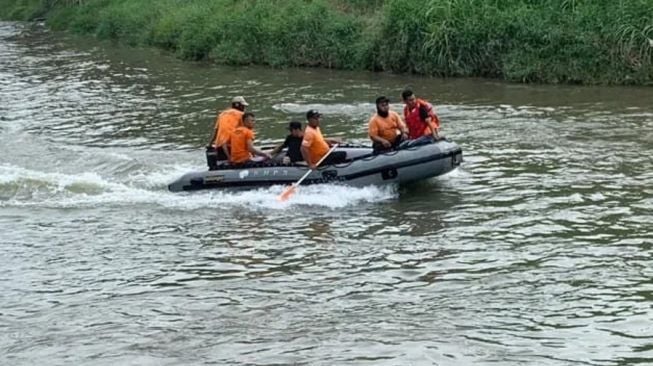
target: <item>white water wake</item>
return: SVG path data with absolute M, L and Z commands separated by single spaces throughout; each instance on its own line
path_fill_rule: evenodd
M 194 192 L 174 193 L 167 191 L 167 184 L 189 169 L 183 166 L 160 166 L 150 171 L 143 170 L 132 172 L 125 176 L 104 176 L 96 172 L 82 172 L 75 174 L 37 171 L 3 163 L 0 167 L 0 207 L 86 208 L 90 207 L 111 206 L 150 205 L 183 210 L 189 210 L 230 206 L 241 206 L 249 208 L 288 209 L 299 205 L 318 206 L 334 209 L 365 203 L 379 202 L 394 199 L 398 194 L 394 186 L 357 188 L 331 184 L 307 186 L 300 187 L 296 193 L 286 202 L 280 202 L 276 199 L 285 187 L 280 186 L 244 191 L 217 190 Z

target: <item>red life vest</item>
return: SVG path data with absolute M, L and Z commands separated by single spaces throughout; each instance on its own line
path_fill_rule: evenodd
M 408 136 L 409 139 L 415 139 L 425 135 L 430 135 L 431 133 L 424 117 L 423 119 L 420 114 L 420 107 L 427 111 L 429 117 L 431 118 L 432 126 L 437 129 L 440 127 L 440 123 L 432 105 L 429 103 L 421 99 L 416 99 L 416 106 L 411 110 L 409 110 L 408 105 L 404 106 L 404 118 L 409 131 Z

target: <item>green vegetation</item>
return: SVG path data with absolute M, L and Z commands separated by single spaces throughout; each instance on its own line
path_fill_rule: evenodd
M 0 18 L 26 20 L 44 17 L 51 28 L 93 35 L 102 39 L 113 39 L 130 44 L 161 47 L 189 60 L 206 60 L 229 64 L 262 64 L 276 67 L 303 66 L 400 72 L 444 76 L 480 76 L 524 82 L 653 85 L 653 0 L 313 0 L 20 0 L 0 0 Z

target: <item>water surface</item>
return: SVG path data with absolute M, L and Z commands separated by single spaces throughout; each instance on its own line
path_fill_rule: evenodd
M 483 80 L 434 79 L 397 75 L 298 69 L 235 68 L 181 62 L 159 51 L 133 49 L 49 32 L 39 25 L 0 22 L 0 233 L 0 360 L 2 364 L 149 365 L 492 365 L 629 365 L 653 363 L 653 267 L 651 263 L 653 236 L 653 91 L 649 88 L 606 88 L 519 85 Z M 166 184 L 187 170 L 204 169 L 203 149 L 216 114 L 235 95 L 245 95 L 259 121 L 257 137 L 261 144 L 280 142 L 288 122 L 314 107 L 325 113 L 323 131 L 355 143 L 366 143 L 366 123 L 377 95 L 388 94 L 400 111 L 399 94 L 406 85 L 436 104 L 446 135 L 463 147 L 465 163 L 453 173 L 407 187 L 305 187 L 286 204 L 275 201 L 282 187 L 234 193 L 221 192 L 167 193 Z

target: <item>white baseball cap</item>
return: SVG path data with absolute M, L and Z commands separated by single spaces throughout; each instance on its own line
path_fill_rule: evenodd
M 247 106 L 249 105 L 246 101 L 243 96 L 236 96 L 232 98 L 231 103 L 239 103 L 242 105 Z

